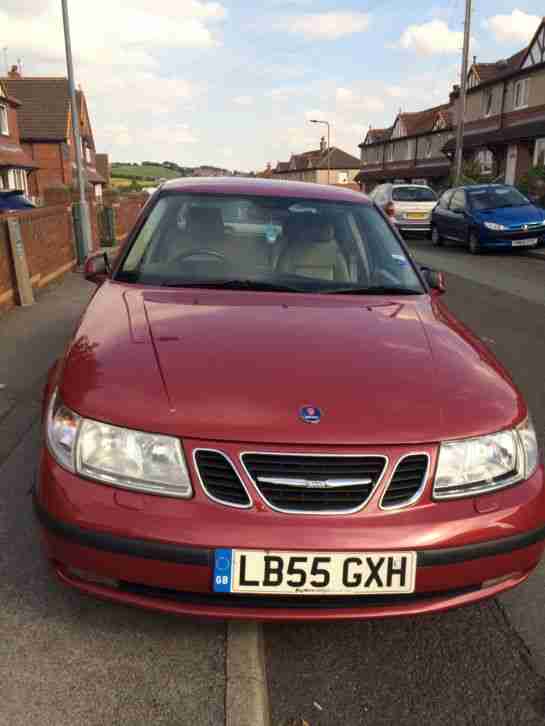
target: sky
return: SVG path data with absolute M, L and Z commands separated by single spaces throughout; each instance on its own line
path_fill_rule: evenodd
M 358 147 L 368 128 L 390 125 L 400 109 L 408 112 L 447 102 L 450 88 L 459 78 L 465 0 L 414 0 L 401 6 L 398 0 L 69 0 L 76 79 L 86 93 L 97 150 L 109 153 L 112 161 L 171 161 L 187 166 L 210 164 L 237 170 L 258 170 L 303 151 L 317 147 L 325 127 L 309 124 L 310 118 L 322 118 L 331 122 L 331 143 L 358 157 Z M 0 7 L 0 48 L 6 47 L 9 65 L 21 59 L 23 75 L 66 75 L 60 0 L 2 0 Z M 504 58 L 524 47 L 534 33 L 543 12 L 542 2 L 529 0 L 522 5 L 499 0 L 476 0 L 472 23 L 472 54 L 483 62 Z

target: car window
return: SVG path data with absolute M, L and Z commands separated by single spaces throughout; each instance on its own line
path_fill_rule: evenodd
M 444 193 L 441 197 L 439 201 L 438 206 L 443 209 L 447 209 L 449 205 L 449 203 L 453 194 L 453 190 L 449 190 Z
M 295 291 L 326 292 L 334 288 L 380 286 L 408 288 L 422 294 L 422 285 L 414 268 L 389 225 L 375 208 L 369 204 L 268 197 L 240 197 L 231 195 L 190 194 L 166 192 L 158 198 L 132 243 L 117 275 L 117 279 L 146 284 L 171 284 L 178 285 L 239 280 L 289 286 Z
M 530 204 L 530 201 L 516 189 L 511 187 L 487 187 L 468 191 L 468 199 L 473 209 L 478 210 L 494 209 L 498 208 L 524 206 Z
M 465 210 L 466 206 L 465 197 L 465 193 L 461 190 L 457 190 L 453 195 L 450 204 L 450 210 L 455 211 Z
M 392 195 L 393 202 L 434 202 L 438 199 L 432 189 L 426 187 L 410 186 L 398 186 L 393 188 Z

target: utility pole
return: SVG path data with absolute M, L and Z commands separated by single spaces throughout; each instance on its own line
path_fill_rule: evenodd
M 77 105 L 70 34 L 70 30 L 67 0 L 61 0 L 62 5 L 66 59 L 69 89 L 71 110 L 72 129 L 74 139 L 76 162 L 79 197 L 79 225 L 75 224 L 78 241 L 78 260 L 80 265 L 92 249 L 92 239 L 88 205 L 86 197 L 86 182 L 83 164 L 79 117 Z
M 468 63 L 472 5 L 472 0 L 466 0 L 465 7 L 464 39 L 463 46 L 460 92 L 458 107 L 457 132 L 455 162 L 455 184 L 459 184 L 462 175 L 463 157 L 463 143 L 466 103 Z
M 317 124 L 322 124 L 327 126 L 328 142 L 327 152 L 328 151 L 327 157 L 327 161 L 328 185 L 330 184 L 330 158 L 331 154 L 330 137 L 330 124 L 328 121 L 315 119 L 310 119 L 310 123 Z

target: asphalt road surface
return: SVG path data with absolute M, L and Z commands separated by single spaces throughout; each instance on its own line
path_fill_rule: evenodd
M 499 599 L 439 615 L 393 620 L 350 623 L 265 626 L 265 639 L 273 726 L 385 726 L 536 726 L 545 724 L 545 569 L 543 564 L 526 584 Z M 452 311 L 487 343 L 511 373 L 529 401 L 543 450 L 545 434 L 545 260 L 516 255 L 485 255 L 474 258 L 461 248 L 434 249 L 426 240 L 408 240 L 417 261 L 446 272 L 448 290 L 445 299 Z

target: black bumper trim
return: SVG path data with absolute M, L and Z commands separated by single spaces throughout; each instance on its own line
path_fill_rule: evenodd
M 122 554 L 141 558 L 182 564 L 208 567 L 212 567 L 212 550 L 147 540 L 123 537 L 104 532 L 90 530 L 53 518 L 41 505 L 34 495 L 34 504 L 37 517 L 44 528 L 53 534 L 61 537 L 79 545 L 117 554 Z
M 77 525 L 57 520 L 44 510 L 35 494 L 34 503 L 37 516 L 43 527 L 52 533 L 80 545 L 97 549 L 103 551 L 143 558 L 189 565 L 213 567 L 213 549 L 200 548 L 140 539 L 129 538 L 83 528 Z M 496 540 L 450 548 L 423 550 L 417 551 L 417 567 L 429 567 L 450 565 L 492 556 L 497 556 L 528 547 L 545 539 L 545 526 L 524 533 Z

